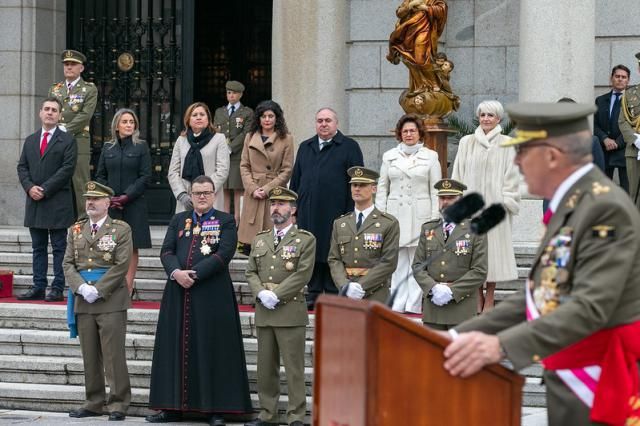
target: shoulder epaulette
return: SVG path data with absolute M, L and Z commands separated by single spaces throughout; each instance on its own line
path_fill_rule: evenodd
M 338 217 L 337 219 L 340 219 L 347 216 L 349 216 L 354 212 L 348 212 Z
M 306 230 L 298 228 L 298 232 L 304 234 L 314 237 L 314 235 L 310 232 Z
M 396 217 L 386 212 L 380 212 L 380 215 L 388 219 L 393 221 L 398 219 Z
M 126 222 L 122 220 L 116 219 L 112 219 L 112 221 L 113 223 L 123 225 L 123 224 L 128 225 L 127 222 Z
M 256 234 L 259 235 L 265 234 L 271 232 L 271 230 L 264 230 L 259 232 Z

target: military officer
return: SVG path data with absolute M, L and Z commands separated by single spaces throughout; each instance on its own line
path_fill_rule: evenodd
M 640 207 L 640 198 L 638 195 L 640 187 L 640 88 L 640 84 L 627 87 L 622 96 L 621 105 L 618 123 L 620 131 L 626 144 L 625 153 L 628 180 L 629 182 L 629 194 L 636 206 Z M 640 52 L 635 55 L 639 63 L 639 71 L 640 69 Z
M 517 126 L 515 138 L 502 144 L 516 148 L 515 163 L 522 173 L 531 193 L 551 200 L 545 218 L 546 230 L 536 255 L 524 290 L 502 302 L 494 310 L 456 326 L 448 333 L 455 336 L 445 351 L 445 368 L 454 376 L 468 377 L 487 364 L 498 362 L 506 356 L 518 370 L 542 359 L 547 395 L 549 425 L 630 424 L 639 421 L 637 388 L 620 386 L 621 383 L 637 383 L 637 370 L 617 368 L 625 362 L 635 364 L 640 356 L 640 350 L 632 344 L 640 333 L 640 287 L 637 282 L 640 275 L 640 214 L 624 191 L 591 163 L 591 132 L 588 118 L 596 110 L 594 105 L 563 103 L 509 105 L 506 110 Z
M 85 55 L 75 50 L 64 50 L 61 55 L 65 80 L 51 86 L 48 96 L 56 97 L 62 104 L 62 114 L 58 127 L 70 133 L 76 140 L 78 153 L 76 166 L 72 180 L 75 197 L 76 213 L 78 217 L 83 217 L 85 213 L 85 202 L 82 196 L 84 185 L 90 178 L 90 122 L 96 108 L 98 93 L 96 86 L 92 82 L 87 82 L 81 77 L 86 59 Z
M 431 328 L 446 330 L 476 315 L 477 289 L 485 282 L 487 273 L 487 245 L 485 236 L 472 234 L 468 221 L 456 224 L 437 219 L 423 224 L 413 266 L 414 277 L 423 291 L 423 322 Z M 467 186 L 453 179 L 442 179 L 433 186 L 437 191 L 440 212 L 460 199 Z
M 246 424 L 250 426 L 277 425 L 277 405 L 280 392 L 279 360 L 282 355 L 287 380 L 288 392 L 287 420 L 289 425 L 302 426 L 306 410 L 306 398 L 304 372 L 305 327 L 309 322 L 303 290 L 311 277 L 315 260 L 316 238 L 307 231 L 298 229 L 293 223 L 296 206 L 297 194 L 289 189 L 277 186 L 269 192 L 271 218 L 274 225 L 274 229 L 259 233 L 253 242 L 246 274 L 247 280 L 256 299 L 255 317 L 258 341 L 258 389 L 261 411 L 258 418 Z
M 225 135 L 231 152 L 230 157 L 230 165 L 229 176 L 224 186 L 225 194 L 224 192 L 225 211 L 231 212 L 231 199 L 233 198 L 234 214 L 236 223 L 240 223 L 240 200 L 243 193 L 243 186 L 240 171 L 240 167 L 241 155 L 246 135 L 251 129 L 254 118 L 253 110 L 240 102 L 246 87 L 241 83 L 237 81 L 228 81 L 226 84 L 226 96 L 228 101 L 227 105 L 216 109 L 214 116 L 214 125 L 217 131 Z
M 384 303 L 388 299 L 391 276 L 397 267 L 399 247 L 399 222 L 391 215 L 380 211 L 373 205 L 373 197 L 377 188 L 378 172 L 359 166 L 348 168 L 347 172 L 350 177 L 351 194 L 355 204 L 354 211 L 344 215 L 334 221 L 328 258 L 328 262 L 332 278 L 337 287 L 350 298 L 375 300 Z
M 131 398 L 131 392 L 125 352 L 125 341 L 127 318 L 127 309 L 131 306 L 126 281 L 126 275 L 132 253 L 131 229 L 126 222 L 109 218 L 108 213 L 110 199 L 114 194 L 112 189 L 99 183 L 91 181 L 86 184 L 86 212 L 89 218 L 78 221 L 69 229 L 63 267 L 66 280 L 69 285 L 74 303 L 69 305 L 75 311 L 67 315 L 75 318 L 84 364 L 86 401 L 81 408 L 70 411 L 69 416 L 77 418 L 101 416 L 105 402 L 110 420 L 124 420 Z M 109 396 L 105 396 L 105 375 L 110 389 Z

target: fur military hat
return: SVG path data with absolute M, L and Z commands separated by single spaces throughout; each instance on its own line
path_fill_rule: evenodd
M 228 90 L 241 93 L 245 91 L 245 87 L 241 82 L 237 81 L 227 81 L 226 86 L 226 90 Z
M 92 181 L 88 181 L 85 186 L 85 192 L 82 197 L 94 197 L 99 198 L 106 197 L 110 197 L 114 196 L 114 191 L 109 187 L 98 182 Z
M 75 50 L 67 49 L 62 52 L 61 57 L 63 63 L 66 62 L 74 62 L 78 63 L 83 64 L 86 62 L 86 56 L 80 52 Z

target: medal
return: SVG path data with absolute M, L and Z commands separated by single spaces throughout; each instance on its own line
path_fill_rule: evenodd
M 199 235 L 201 231 L 201 229 L 199 225 L 196 225 L 193 230 L 193 234 L 195 235 Z
M 191 235 L 191 228 L 192 220 L 191 218 L 187 218 L 185 221 L 184 234 L 187 238 L 188 237 Z
M 112 257 L 110 253 L 106 253 L 103 255 L 103 259 L 108 262 L 110 261 Z
M 345 254 L 345 250 L 344 245 L 340 245 L 340 254 L 343 255 Z
M 289 261 L 285 263 L 285 269 L 288 271 L 292 271 L 294 269 L 294 265 L 293 262 Z
M 211 247 L 207 244 L 206 240 L 203 240 L 200 249 L 201 253 L 206 256 L 210 254 L 211 254 Z

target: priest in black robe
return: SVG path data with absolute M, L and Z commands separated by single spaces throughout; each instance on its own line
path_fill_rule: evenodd
M 233 216 L 213 209 L 215 195 L 213 181 L 208 176 L 199 176 L 192 183 L 191 194 L 194 210 L 176 214 L 171 220 L 161 251 L 161 260 L 168 277 L 161 304 L 156 334 L 151 375 L 149 407 L 161 411 L 146 418 L 147 422 L 160 423 L 179 421 L 184 411 L 211 414 L 211 425 L 219 426 L 225 424 L 221 415 L 227 413 L 238 414 L 252 412 L 239 314 L 228 266 L 234 255 L 237 243 L 236 226 Z

